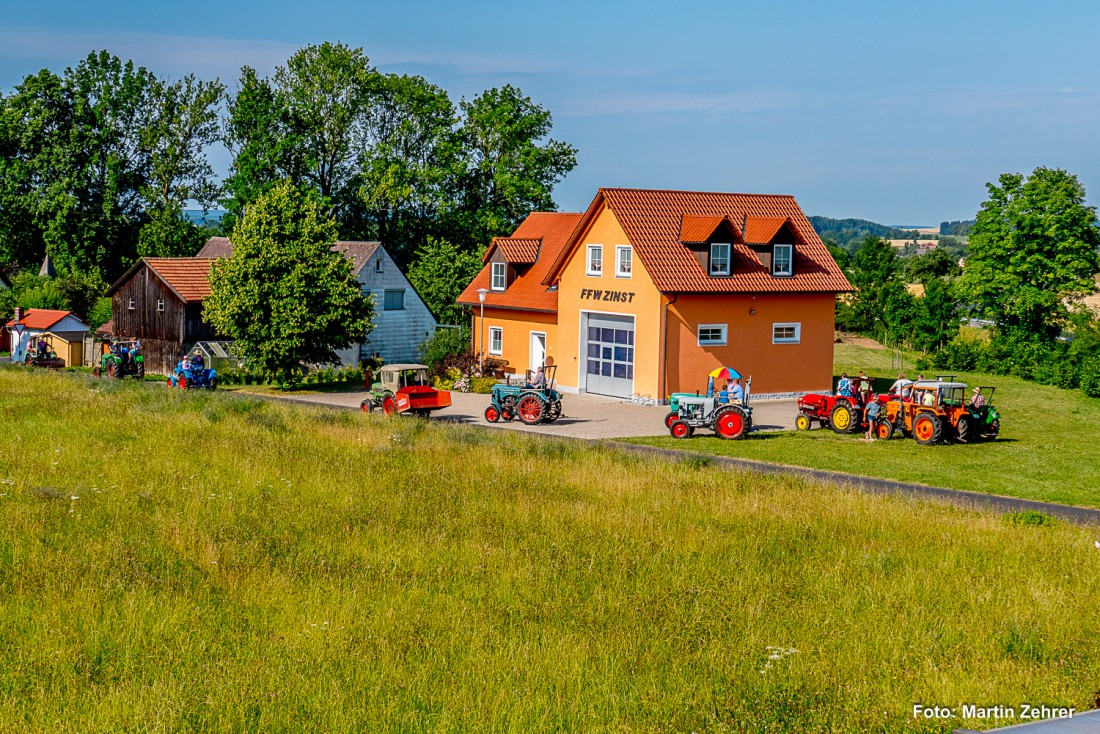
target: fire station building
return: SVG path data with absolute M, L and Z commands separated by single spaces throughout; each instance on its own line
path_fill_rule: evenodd
M 475 350 L 504 360 L 519 373 L 543 364 L 555 364 L 560 389 L 622 397 L 665 399 L 672 393 L 706 389 L 707 372 L 727 365 L 752 378 L 754 395 L 826 390 L 831 388 L 836 295 L 852 289 L 792 196 L 601 188 L 585 213 L 533 212 L 510 237 L 494 239 L 484 257 L 485 266 L 457 299 L 471 308 Z

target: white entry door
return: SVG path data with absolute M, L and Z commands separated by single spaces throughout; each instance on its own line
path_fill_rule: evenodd
M 542 332 L 536 332 L 532 331 L 530 343 L 530 364 L 529 369 L 535 371 L 540 367 L 545 366 L 546 352 L 546 334 Z

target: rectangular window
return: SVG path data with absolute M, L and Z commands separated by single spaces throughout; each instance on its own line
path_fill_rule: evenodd
M 382 273 L 384 268 L 383 259 L 379 258 L 376 262 L 375 273 Z
M 778 276 L 788 276 L 792 275 L 792 268 L 793 246 L 789 244 L 776 244 L 774 247 L 774 253 L 772 265 L 772 274 Z
M 159 312 L 163 312 L 165 307 L 164 306 L 164 300 L 162 299 L 158 299 L 157 307 L 157 311 Z
M 710 247 L 710 275 L 715 276 L 724 276 L 730 274 L 730 244 L 726 243 L 712 243 Z
M 697 337 L 699 346 L 723 346 L 727 344 L 727 324 L 702 324 L 698 326 Z
M 384 290 L 384 311 L 397 310 L 405 310 L 405 289 L 399 290 Z
M 632 275 L 632 247 L 628 245 L 618 245 L 616 248 L 616 269 L 615 276 L 621 278 L 630 278 Z
M 502 355 L 502 345 L 503 331 L 501 327 L 489 327 L 489 355 L 498 356 Z
M 502 262 L 493 262 L 491 265 L 491 290 L 498 291 L 504 291 L 506 288 L 506 263 Z
M 800 337 L 801 323 L 773 323 L 773 344 L 777 344 L 800 343 Z
M 128 310 L 135 310 L 135 299 L 133 298 L 129 298 L 128 305 Z
M 587 246 L 587 265 L 586 274 L 590 276 L 598 276 L 602 275 L 602 245 L 593 245 L 591 244 Z

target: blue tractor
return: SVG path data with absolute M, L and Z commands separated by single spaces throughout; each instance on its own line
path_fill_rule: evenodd
M 741 439 L 752 430 L 752 408 L 749 404 L 751 389 L 751 376 L 747 381 L 743 391 L 739 396 L 725 390 L 715 390 L 715 379 L 740 380 L 741 374 L 729 367 L 723 367 L 709 373 L 706 394 L 690 393 L 675 393 L 669 397 L 670 411 L 663 421 L 674 438 L 690 438 L 698 427 L 710 430 L 723 439 Z
M 517 417 L 525 424 L 551 423 L 562 415 L 561 395 L 554 387 L 556 372 L 556 365 L 544 366 L 541 381 L 537 372 L 527 371 L 523 386 L 504 383 L 495 384 L 492 388 L 492 403 L 485 409 L 484 416 L 489 422 L 495 423 L 501 420 L 510 421 Z
M 185 390 L 190 388 L 211 389 L 216 389 L 218 384 L 217 370 L 210 368 L 205 368 L 201 361 L 197 362 L 190 358 L 186 357 L 177 363 L 172 375 L 170 375 L 168 383 L 170 387 L 177 387 Z

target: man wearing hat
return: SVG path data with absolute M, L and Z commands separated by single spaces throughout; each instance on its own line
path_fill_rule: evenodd
M 969 402 L 969 406 L 976 409 L 982 408 L 986 402 L 985 398 L 981 393 L 979 387 L 974 387 L 972 391 L 972 396 Z

